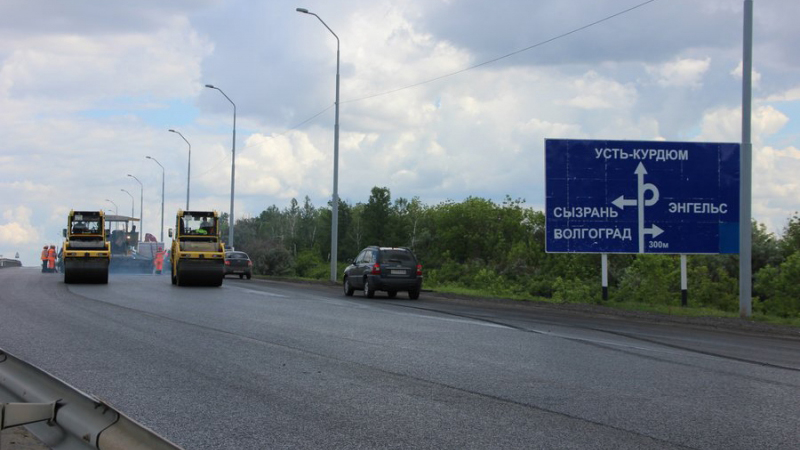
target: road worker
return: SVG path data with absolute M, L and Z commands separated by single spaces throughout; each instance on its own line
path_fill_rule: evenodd
M 43 248 L 41 255 L 42 273 L 45 273 L 47 268 L 48 248 L 46 244 Z
M 55 273 L 56 271 L 55 266 L 56 256 L 56 252 L 55 245 L 51 244 L 48 250 L 47 257 L 47 266 L 48 272 Z
M 164 261 L 164 251 L 162 247 L 159 247 L 154 259 L 155 273 L 159 276 L 162 272 Z

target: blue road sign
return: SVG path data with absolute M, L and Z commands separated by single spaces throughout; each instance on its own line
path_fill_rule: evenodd
M 545 143 L 546 175 L 546 252 L 605 253 L 666 253 L 675 254 L 708 253 L 738 253 L 740 162 L 740 145 L 736 143 L 718 143 L 547 139 Z

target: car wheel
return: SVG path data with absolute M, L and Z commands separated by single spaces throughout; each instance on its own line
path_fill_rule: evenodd
M 246 273 L 246 277 L 249 281 L 250 280 L 252 276 L 249 272 L 247 275 Z
M 369 279 L 366 279 L 364 285 L 364 293 L 365 297 L 370 298 L 374 298 L 375 293 L 374 291 L 374 287 Z
M 242 279 L 244 278 L 244 274 L 239 274 L 239 278 Z
M 354 292 L 354 288 L 350 285 L 349 278 L 345 277 L 343 284 L 344 294 L 347 296 L 352 296 Z
M 395 298 L 397 295 L 397 291 L 388 291 L 387 295 L 388 295 L 389 298 Z
M 418 299 L 420 295 L 420 290 L 418 289 L 413 289 L 408 292 L 409 299 L 414 300 Z

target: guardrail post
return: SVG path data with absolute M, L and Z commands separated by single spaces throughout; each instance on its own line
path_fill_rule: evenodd
M 0 404 L 0 430 L 33 423 L 45 421 L 52 422 L 55 418 L 58 401 L 47 403 L 6 403 Z

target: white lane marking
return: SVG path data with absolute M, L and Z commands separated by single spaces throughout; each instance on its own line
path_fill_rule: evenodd
M 283 298 L 287 298 L 287 296 L 285 295 L 273 293 L 270 292 L 251 289 L 238 287 L 228 286 L 223 286 L 223 288 L 229 289 L 233 289 L 253 294 L 261 295 L 265 296 Z

